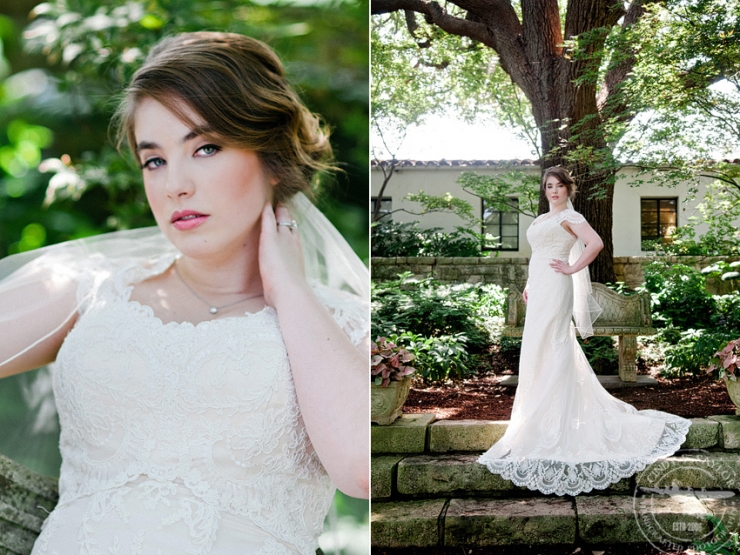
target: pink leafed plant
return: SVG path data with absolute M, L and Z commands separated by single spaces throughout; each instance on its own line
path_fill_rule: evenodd
M 711 374 L 717 371 L 717 377 L 720 379 L 728 379 L 734 381 L 737 379 L 740 366 L 740 338 L 731 341 L 724 347 L 715 353 L 711 364 L 706 371 Z
M 380 385 L 386 387 L 393 381 L 399 381 L 415 372 L 415 368 L 405 364 L 414 360 L 415 356 L 404 348 L 398 346 L 384 337 L 380 337 L 376 341 L 371 343 L 371 379 L 376 385 Z

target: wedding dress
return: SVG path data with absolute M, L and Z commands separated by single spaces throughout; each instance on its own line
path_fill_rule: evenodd
M 64 340 L 52 368 L 54 395 L 61 427 L 60 448 L 63 460 L 59 480 L 59 503 L 46 520 L 31 555 L 173 555 L 196 554 L 233 555 L 314 555 L 335 490 L 310 442 L 301 416 L 276 310 L 268 306 L 257 312 L 197 323 L 162 322 L 149 307 L 129 299 L 135 284 L 168 270 L 179 254 L 155 227 L 113 233 L 0 259 L 0 330 L 31 329 L 19 345 L 0 342 L 0 368 L 55 334 L 74 316 L 77 321 Z M 327 219 L 301 194 L 293 199 L 292 215 L 298 220 L 307 278 L 315 294 L 355 345 L 365 342 L 369 328 L 369 279 L 367 269 Z
M 60 501 L 45 523 L 32 554 L 198 554 L 313 555 L 335 490 L 309 442 L 297 403 L 288 359 L 275 310 L 267 306 L 259 312 L 198 323 L 162 323 L 147 306 L 128 300 L 134 284 L 168 269 L 175 259 L 170 254 L 149 268 L 137 263 L 121 269 L 97 283 L 82 284 L 79 294 L 89 299 L 81 306 L 79 319 L 61 346 L 53 372 L 53 387 L 61 425 L 60 447 L 63 459 L 59 483 Z M 317 284 L 313 290 L 357 345 L 367 333 L 367 310 L 365 304 L 352 295 Z
M 577 342 L 572 317 L 574 313 L 573 277 L 553 271 L 549 264 L 554 259 L 567 260 L 577 239 L 561 225 L 564 220 L 574 225 L 585 222 L 583 216 L 569 208 L 555 214 L 547 213 L 536 219 L 526 232 L 531 249 L 527 311 L 522 340 L 518 385 L 508 428 L 503 437 L 477 460 L 491 471 L 518 485 L 547 494 L 572 495 L 604 488 L 675 452 L 685 440 L 691 421 L 656 410 L 638 410 L 610 395 L 601 385 Z

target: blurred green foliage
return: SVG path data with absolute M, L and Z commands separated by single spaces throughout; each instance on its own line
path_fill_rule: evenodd
M 16 0 L 0 5 L 0 257 L 67 240 L 113 230 L 154 225 L 143 191 L 140 169 L 128 155 L 120 156 L 109 140 L 108 126 L 118 95 L 151 46 L 164 36 L 186 31 L 211 30 L 244 33 L 269 43 L 283 60 L 290 80 L 311 110 L 321 115 L 332 130 L 331 139 L 338 165 L 343 171 L 334 176 L 322 176 L 318 204 L 363 259 L 368 259 L 368 110 L 368 5 L 366 0 L 331 0 L 319 3 L 285 4 L 231 0 L 192 2 L 188 0 L 55 0 L 41 4 L 34 0 Z M 0 435 L 0 449 L 35 470 L 55 475 L 59 464 L 57 423 L 38 404 L 51 397 L 35 393 L 46 374 L 42 371 L 7 378 L 0 390 L 0 421 L 8 425 Z M 367 529 L 368 503 L 337 494 L 335 503 L 339 516 L 350 515 Z
M 208 30 L 244 33 L 269 43 L 284 62 L 290 79 L 310 109 L 322 115 L 332 130 L 332 143 L 341 172 L 334 176 L 322 175 L 318 204 L 364 260 L 368 255 L 368 8 L 366 0 L 332 0 L 322 3 L 288 5 L 238 0 L 216 0 L 193 3 L 188 0 L 135 0 L 124 3 L 112 0 L 54 0 L 40 4 L 34 1 L 22 0 L 0 8 L 0 256 L 105 231 L 153 225 L 143 192 L 140 171 L 127 154 L 122 158 L 108 140 L 108 124 L 119 94 L 152 45 L 165 36 L 187 31 Z

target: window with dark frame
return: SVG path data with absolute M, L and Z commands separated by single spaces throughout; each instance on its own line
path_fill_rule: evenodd
M 677 226 L 677 212 L 678 198 L 641 198 L 641 241 L 655 240 L 670 241 L 670 235 Z
M 486 249 L 487 250 L 515 251 L 519 250 L 519 213 L 515 209 L 518 205 L 518 199 L 511 198 L 512 209 L 505 211 L 496 210 L 495 207 L 487 206 L 485 200 L 482 200 L 483 226 L 483 232 L 498 238 L 499 245 L 495 247 Z
M 383 218 L 383 221 L 389 221 L 393 218 L 390 214 L 392 210 L 392 197 L 385 197 L 385 196 L 380 199 L 380 209 L 378 215 L 378 219 Z M 371 197 L 371 218 L 375 212 L 376 206 L 378 202 L 378 197 Z

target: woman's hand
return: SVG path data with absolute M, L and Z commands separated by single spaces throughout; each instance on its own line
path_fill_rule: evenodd
M 368 418 L 369 412 L 368 347 L 356 348 L 327 309 L 318 299 L 304 277 L 304 265 L 298 231 L 289 225 L 278 225 L 278 221 L 290 224 L 293 219 L 286 206 L 278 205 L 274 211 L 268 203 L 263 209 L 259 251 L 259 262 L 265 301 L 276 310 L 281 331 L 288 355 L 298 403 L 311 443 L 334 485 L 349 496 L 368 498 L 369 492 L 369 476 L 370 444 Z
M 527 285 L 524 290 L 522 294 L 523 299 L 526 305 L 528 302 L 528 298 L 529 294 L 528 291 L 528 285 Z
M 550 267 L 554 269 L 555 272 L 564 274 L 565 275 L 572 275 L 575 271 L 573 267 L 563 261 L 557 259 L 553 259 L 550 263 Z
M 259 264 L 265 302 L 276 309 L 280 295 L 289 294 L 299 289 L 308 287 L 305 278 L 302 250 L 298 230 L 288 225 L 278 225 L 278 221 L 284 224 L 293 222 L 293 218 L 285 205 L 279 204 L 274 211 L 269 201 L 263 208 L 259 249 Z

